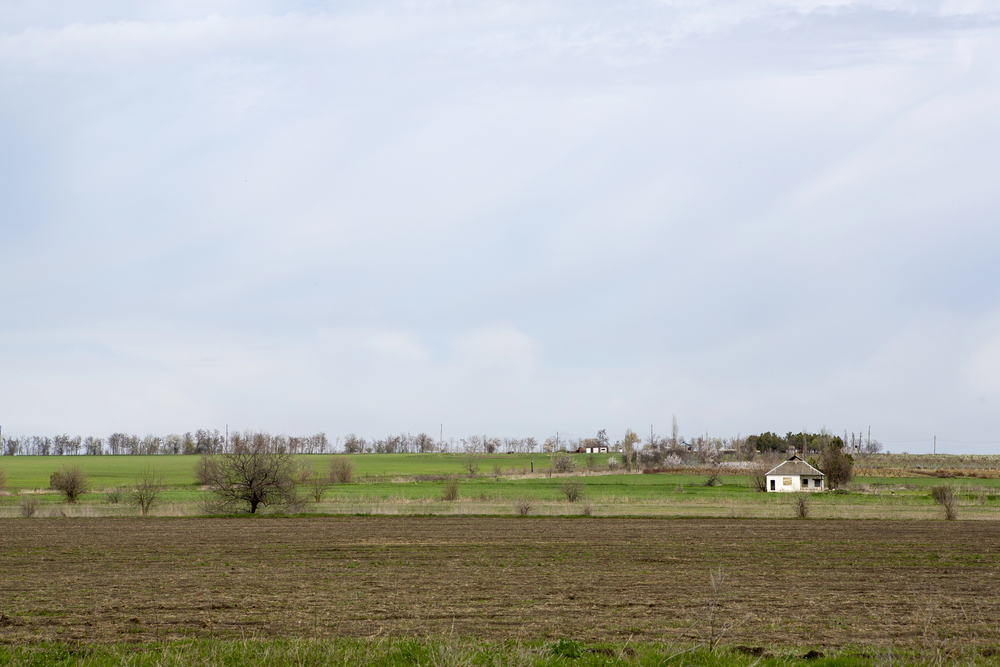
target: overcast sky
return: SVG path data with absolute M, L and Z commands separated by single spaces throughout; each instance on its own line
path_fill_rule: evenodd
M 604 427 L 615 440 L 628 428 L 667 434 L 674 414 L 684 435 L 736 436 L 765 431 L 867 431 L 893 451 L 938 451 L 1000 454 L 1000 2 L 713 2 L 114 2 L 6 0 L 0 10 L 0 419 L 4 434 L 172 433 L 201 428 L 254 428 L 291 434 L 383 436 L 395 432 L 467 435 L 588 437 Z

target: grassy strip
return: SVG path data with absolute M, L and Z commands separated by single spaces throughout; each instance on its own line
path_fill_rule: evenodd
M 996 664 L 992 650 L 957 652 L 942 656 L 939 651 L 894 651 L 889 648 L 824 652 L 811 649 L 777 651 L 745 646 L 720 647 L 711 652 L 703 645 L 683 647 L 654 644 L 607 644 L 591 645 L 567 639 L 544 643 L 511 641 L 501 642 L 377 638 L 373 639 L 294 640 L 205 640 L 156 643 L 73 646 L 66 644 L 0 646 L 0 664 L 22 667 L 49 665 L 164 667 L 195 665 L 290 665 L 469 666 L 545 667 L 576 664 L 582 667 L 637 666 L 771 667 L 801 665 L 816 667 L 847 667 L 889 664 L 901 666 L 939 664 L 943 659 L 949 664 L 975 666 Z

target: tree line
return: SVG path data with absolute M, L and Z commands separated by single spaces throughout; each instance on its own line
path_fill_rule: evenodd
M 0 453 L 5 456 L 26 455 L 42 456 L 111 455 L 193 455 L 225 453 L 233 444 L 234 438 L 218 430 L 199 429 L 182 434 L 173 434 L 162 437 L 151 434 L 141 437 L 137 435 L 119 432 L 105 438 L 89 436 L 85 438 L 66 434 L 51 437 L 43 436 L 11 437 L 0 438 Z M 335 451 L 325 433 L 320 432 L 310 436 L 298 437 L 281 435 L 273 436 L 275 447 L 290 454 L 323 454 Z

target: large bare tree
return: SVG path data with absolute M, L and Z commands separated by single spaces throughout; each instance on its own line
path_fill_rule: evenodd
M 220 510 L 227 512 L 247 511 L 254 514 L 258 508 L 274 504 L 284 504 L 294 500 L 295 472 L 294 462 L 283 441 L 277 442 L 267 433 L 248 432 L 244 434 L 237 433 L 232 436 L 230 451 L 220 454 L 202 456 L 195 473 L 200 482 L 208 486 L 215 495 Z

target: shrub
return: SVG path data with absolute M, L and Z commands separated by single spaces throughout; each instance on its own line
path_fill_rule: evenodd
M 74 503 L 79 496 L 87 492 L 87 480 L 81 469 L 77 466 L 64 466 L 63 470 L 53 473 L 50 477 L 50 487 L 58 491 L 63 494 L 67 502 Z
M 958 501 L 954 493 L 954 488 L 949 485 L 939 485 L 931 488 L 931 497 L 939 504 L 943 506 L 946 520 L 956 520 L 958 512 Z
M 150 467 L 137 474 L 133 484 L 133 489 L 130 494 L 131 500 L 139 509 L 142 516 L 147 516 L 152 507 L 156 502 L 159 495 L 163 488 L 163 477 Z
M 560 491 L 568 502 L 578 502 L 583 496 L 583 488 L 581 483 L 576 481 L 571 481 L 564 484 L 560 487 Z
M 575 469 L 576 463 L 570 455 L 562 452 L 554 461 L 554 468 L 556 473 L 570 473 Z
M 521 516 L 525 516 L 529 514 L 533 508 L 533 504 L 531 500 L 526 499 L 519 502 L 515 507 L 516 513 Z
M 718 472 L 713 470 L 713 471 L 703 485 L 706 487 L 713 487 L 721 484 L 721 481 Z
M 794 505 L 797 518 L 803 519 L 808 518 L 810 507 L 810 498 L 805 492 L 797 494 Z
M 30 518 L 34 516 L 38 510 L 39 506 L 39 502 L 37 498 L 33 496 L 21 496 L 20 501 L 20 512 L 22 517 L 26 518 Z
M 307 481 L 310 494 L 316 503 L 320 502 L 324 493 L 332 482 L 333 474 L 324 475 L 318 472 L 312 472 Z
M 457 480 L 452 479 L 447 481 L 443 486 L 442 499 L 444 501 L 455 501 L 459 499 L 460 495 L 459 484 Z
M 614 470 L 620 467 L 622 463 L 621 458 L 617 455 L 611 455 L 607 460 L 607 466 L 610 470 Z
M 594 454 L 590 454 L 586 460 L 586 467 L 588 471 L 593 472 L 597 470 L 598 465 L 597 458 Z
M 122 493 L 122 489 L 117 487 L 107 489 L 105 493 L 107 502 L 110 504 L 119 504 L 121 499 Z
M 330 478 L 334 483 L 343 484 L 347 484 L 353 482 L 353 464 L 351 460 L 343 457 L 335 457 L 331 462 Z
M 583 515 L 589 517 L 593 515 L 593 506 L 588 502 L 583 505 L 582 512 Z

